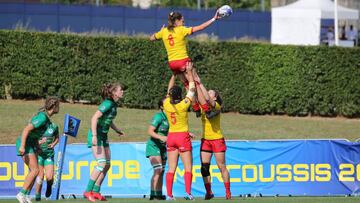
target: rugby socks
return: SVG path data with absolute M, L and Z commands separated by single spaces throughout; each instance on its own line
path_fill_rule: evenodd
M 224 185 L 226 190 L 226 194 L 229 194 L 230 192 L 230 182 L 224 182 Z
M 189 88 L 189 82 L 187 81 L 183 83 L 184 86 L 187 91 Z
M 25 195 L 29 192 L 28 191 L 23 189 L 21 189 L 20 192 L 21 193 Z
M 160 197 L 162 197 L 163 193 L 162 195 L 162 191 L 155 191 L 155 196 Z
M 95 193 L 99 193 L 100 191 L 100 186 L 96 185 L 94 185 L 92 191 Z
M 204 186 L 205 184 L 206 194 L 212 194 L 211 187 L 211 183 L 205 183 Z
M 192 178 L 192 173 L 190 172 L 185 172 L 184 178 L 185 180 L 185 189 L 187 194 L 191 194 L 191 190 Z
M 166 172 L 166 184 L 167 192 L 167 196 L 172 197 L 173 197 L 172 192 L 174 177 L 174 173 L 172 173 L 168 172 L 167 174 Z
M 196 103 L 192 105 L 193 110 L 196 112 L 196 111 L 200 111 L 200 107 L 199 103 Z
M 210 111 L 209 106 L 206 102 L 205 104 L 202 104 L 201 107 L 204 111 L 205 112 L 206 112 Z
M 35 195 L 35 199 L 36 199 L 40 200 L 41 198 L 41 194 L 40 193 L 36 193 Z
M 95 181 L 91 179 L 90 179 L 87 186 L 85 191 L 88 192 L 92 191 L 94 187 L 95 183 Z

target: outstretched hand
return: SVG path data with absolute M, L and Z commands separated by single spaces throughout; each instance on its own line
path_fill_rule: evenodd
M 189 61 L 190 62 L 186 62 L 186 70 L 188 71 L 192 71 L 193 67 L 193 63 Z
M 217 9 L 215 14 L 213 18 L 216 20 L 221 19 L 221 16 L 219 14 L 219 9 Z
M 120 130 L 118 131 L 117 132 L 119 137 L 122 136 L 126 136 L 126 134 Z

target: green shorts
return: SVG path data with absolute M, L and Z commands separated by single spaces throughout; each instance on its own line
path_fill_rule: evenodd
M 39 155 L 38 158 L 38 165 L 42 166 L 53 165 L 54 165 L 54 154 L 43 153 Z
M 98 131 L 97 140 L 97 146 L 109 147 L 109 143 L 107 134 L 99 133 Z M 89 129 L 87 139 L 87 144 L 88 148 L 91 148 L 92 146 L 92 133 L 91 129 Z
M 35 154 L 36 149 L 35 140 L 33 140 L 28 137 L 26 141 L 25 148 L 25 150 L 24 155 L 29 154 Z M 21 156 L 19 152 L 19 151 L 21 144 L 21 136 L 19 136 L 16 141 L 16 148 L 17 156 Z
M 167 160 L 167 153 L 166 146 L 164 145 L 157 144 L 154 142 L 150 140 L 148 140 L 146 144 L 146 157 L 149 158 L 151 156 L 161 156 L 162 161 Z

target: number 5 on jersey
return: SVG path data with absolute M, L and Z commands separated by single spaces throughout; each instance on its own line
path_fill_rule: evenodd
M 176 120 L 175 113 L 173 112 L 171 113 L 170 114 L 171 123 L 174 125 L 176 124 Z

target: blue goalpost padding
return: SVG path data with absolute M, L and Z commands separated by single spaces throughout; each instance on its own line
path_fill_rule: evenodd
M 68 114 L 66 114 L 64 120 L 64 125 L 63 134 L 59 139 L 59 145 L 58 150 L 55 157 L 56 163 L 54 177 L 54 183 L 53 181 L 51 200 L 57 200 L 59 199 L 59 195 L 61 182 L 61 178 L 63 165 L 63 161 L 64 161 L 67 142 L 68 136 L 76 137 L 80 124 L 80 120 Z

